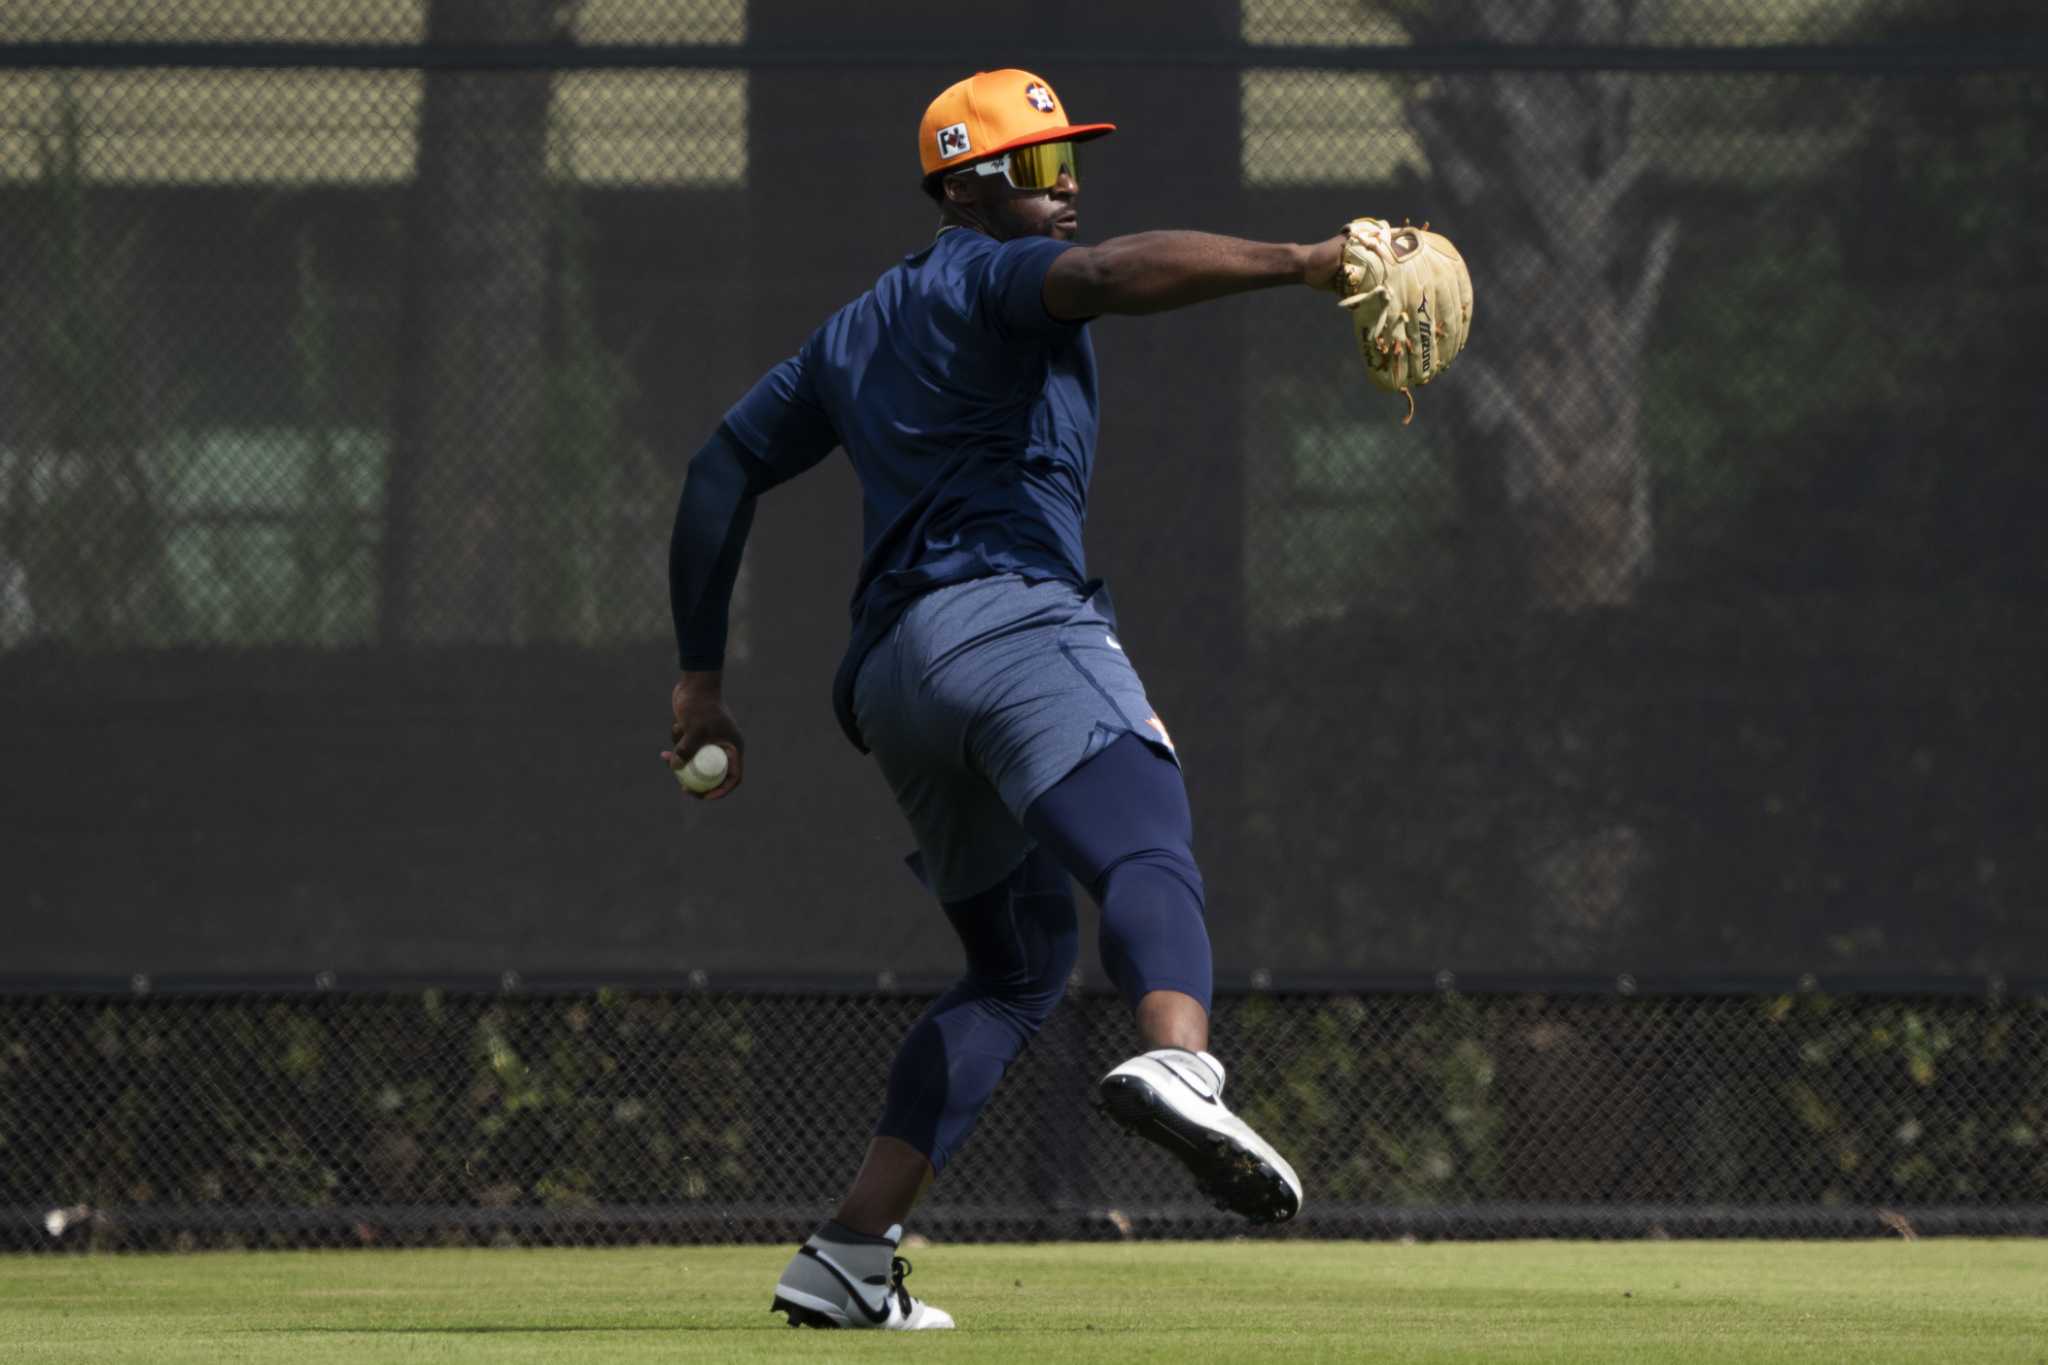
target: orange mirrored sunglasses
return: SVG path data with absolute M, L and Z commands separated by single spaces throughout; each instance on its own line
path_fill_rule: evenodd
M 1015 148 L 1003 155 L 962 168 L 953 174 L 974 174 L 985 177 L 1002 174 L 1013 188 L 1024 191 L 1043 191 L 1056 187 L 1062 174 L 1070 176 L 1078 186 L 1077 145 L 1069 141 L 1055 141 Z

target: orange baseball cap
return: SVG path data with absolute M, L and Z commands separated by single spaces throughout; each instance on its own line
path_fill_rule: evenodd
M 1070 125 L 1063 106 L 1049 84 L 1028 71 L 1013 68 L 980 73 L 954 84 L 936 98 L 925 112 L 920 129 L 920 153 L 926 175 L 987 159 L 1019 147 L 1054 141 L 1078 141 L 1099 137 L 1115 130 L 1114 123 Z

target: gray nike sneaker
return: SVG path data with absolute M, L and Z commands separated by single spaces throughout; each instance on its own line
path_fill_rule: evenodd
M 865 1237 L 828 1223 L 805 1242 L 781 1274 L 770 1311 L 785 1312 L 790 1327 L 871 1328 L 890 1330 L 952 1329 L 956 1324 L 950 1315 L 911 1296 L 903 1285 L 912 1268 L 909 1261 L 895 1254 L 902 1235 L 902 1225 L 892 1226 L 883 1238 Z
M 1303 1203 L 1302 1185 L 1293 1168 L 1272 1146 L 1226 1108 L 1221 1099 L 1225 1069 L 1210 1053 L 1164 1048 L 1132 1058 L 1109 1072 L 1098 1084 L 1099 1105 L 1118 1125 L 1175 1155 L 1192 1172 L 1200 1189 L 1221 1209 L 1239 1214 L 1256 1223 L 1277 1223 L 1295 1217 Z

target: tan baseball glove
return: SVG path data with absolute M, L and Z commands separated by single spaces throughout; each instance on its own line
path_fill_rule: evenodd
M 1361 216 L 1345 226 L 1347 239 L 1342 254 L 1343 297 L 1340 305 L 1350 311 L 1361 357 L 1374 384 L 1409 400 L 1404 424 L 1413 420 L 1415 409 L 1413 389 L 1431 381 L 1448 368 L 1467 342 L 1473 311 L 1473 289 L 1465 261 L 1447 238 L 1424 227 L 1393 227 L 1385 220 Z

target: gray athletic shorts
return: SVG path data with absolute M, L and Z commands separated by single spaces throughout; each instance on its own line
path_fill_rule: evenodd
M 876 759 L 916 837 L 923 880 L 943 902 L 962 899 L 990 888 L 1014 871 L 1035 845 L 1020 823 L 1030 805 L 1085 760 L 1127 732 L 1135 733 L 1171 757 L 1171 743 L 1099 602 L 1070 585 L 1004 575 L 943 587 L 918 598 L 863 661 L 854 690 L 854 712 L 860 735 Z

